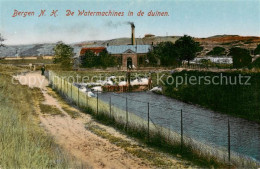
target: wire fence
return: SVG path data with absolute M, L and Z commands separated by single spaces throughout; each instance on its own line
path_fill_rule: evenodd
M 133 98 L 126 94 L 111 93 L 101 93 L 95 90 L 95 97 L 88 97 L 88 92 L 82 91 L 80 87 L 56 75 L 54 72 L 50 71 L 47 75 L 51 86 L 61 94 L 69 99 L 79 107 L 92 109 L 97 114 L 104 114 L 115 121 L 116 123 L 123 124 L 124 130 L 134 132 L 140 132 L 144 138 L 150 141 L 158 140 L 161 144 L 178 145 L 182 153 L 188 147 L 198 154 L 211 158 L 213 157 L 222 162 L 244 167 L 249 166 L 255 167 L 259 166 L 259 161 L 255 160 L 248 156 L 246 156 L 242 153 L 248 151 L 247 149 L 257 152 L 260 149 L 252 150 L 250 138 L 241 141 L 241 135 L 236 133 L 232 133 L 233 129 L 233 125 L 237 127 L 236 122 L 220 118 L 214 114 L 204 114 L 175 108 L 170 105 L 168 106 L 164 106 L 144 100 Z M 217 129 L 216 125 L 222 126 L 222 130 Z

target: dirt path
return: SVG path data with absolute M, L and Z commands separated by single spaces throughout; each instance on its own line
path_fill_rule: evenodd
M 107 140 L 93 133 L 85 128 L 85 125 L 93 122 L 91 116 L 79 112 L 80 117 L 76 118 L 72 118 L 67 112 L 63 110 L 58 100 L 49 94 L 48 95 L 47 88 L 48 82 L 39 72 L 29 73 L 15 77 L 20 81 L 21 84 L 27 85 L 31 87 L 37 87 L 41 89 L 44 96 L 45 100 L 42 104 L 52 105 L 56 106 L 64 115 L 58 115 L 54 116 L 46 114 L 41 114 L 40 117 L 41 124 L 46 130 L 50 134 L 55 138 L 56 142 L 60 145 L 67 151 L 78 159 L 83 162 L 84 166 L 88 168 L 154 168 L 158 168 L 152 166 L 149 162 L 141 159 L 127 152 L 123 149 L 111 143 Z M 183 163 L 175 159 L 170 159 L 171 163 L 176 164 L 171 168 L 186 168 L 190 166 Z M 123 136 L 112 128 L 107 127 L 107 130 L 115 136 L 119 136 L 124 139 L 128 139 L 124 136 Z M 31 79 L 36 78 L 33 80 Z

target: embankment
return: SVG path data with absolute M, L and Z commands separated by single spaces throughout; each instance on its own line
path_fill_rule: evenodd
M 260 73 L 253 73 L 231 72 L 225 72 L 221 73 L 211 72 L 189 71 L 184 71 L 180 72 L 176 72 L 172 74 L 174 81 L 170 84 L 165 82 L 163 94 L 182 101 L 188 103 L 196 104 L 206 108 L 212 109 L 212 110 L 231 115 L 243 118 L 260 123 Z M 178 84 L 177 79 L 179 78 L 179 83 L 183 78 L 183 84 Z

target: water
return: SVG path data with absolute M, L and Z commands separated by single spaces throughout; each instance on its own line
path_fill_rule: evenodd
M 151 92 L 135 92 L 131 93 L 123 93 L 119 94 L 113 93 L 103 93 L 99 95 L 99 98 L 108 103 L 111 96 L 112 100 L 112 104 L 124 110 L 125 110 L 126 102 L 126 95 L 128 99 L 128 111 L 134 113 L 143 118 L 147 119 L 147 102 L 150 102 L 150 117 L 153 122 L 180 133 L 180 110 L 183 110 L 183 130 L 185 135 L 212 146 L 222 147 L 227 149 L 228 145 L 228 119 L 230 120 L 231 140 L 231 151 L 250 157 L 260 162 L 260 125 L 240 118 L 233 117 L 206 109 L 194 105 L 188 104 L 182 102 L 162 95 L 158 95 Z

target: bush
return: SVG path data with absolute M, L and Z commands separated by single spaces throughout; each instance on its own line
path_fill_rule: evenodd
M 256 55 L 260 54 L 260 45 L 259 43 L 254 51 L 254 55 Z
M 91 50 L 87 50 L 85 54 L 86 55 L 80 56 L 81 63 L 81 67 L 86 68 L 97 67 L 101 67 L 105 68 L 109 67 L 113 67 L 117 65 L 117 58 L 108 53 L 107 50 L 104 50 L 97 55 L 92 51 Z
M 220 55 L 225 55 L 225 48 L 221 47 L 214 47 L 211 51 L 206 54 L 207 55 L 217 56 Z
M 90 50 L 87 50 L 85 54 L 86 55 L 80 56 L 81 63 L 81 67 L 93 67 L 99 65 L 100 58 L 97 56 L 96 56 L 94 52 Z
M 260 68 L 260 58 L 258 58 L 248 66 L 250 69 L 255 68 Z
M 233 67 L 236 68 L 241 68 L 249 66 L 249 65 L 252 61 L 252 57 L 250 55 L 248 50 L 236 47 L 232 48 L 231 47 L 229 55 L 232 56 L 233 60 Z

